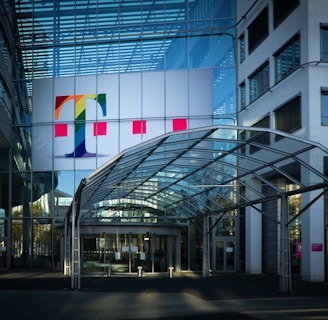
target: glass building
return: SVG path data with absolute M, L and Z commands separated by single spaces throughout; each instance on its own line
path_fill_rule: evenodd
M 294 77 L 304 64 L 302 52 L 305 42 L 299 40 L 305 35 L 303 17 L 311 12 L 306 1 L 283 2 L 274 0 L 248 2 L 224 0 L 94 1 L 7 1 L 0 2 L 0 120 L 0 268 L 56 269 L 72 276 L 72 288 L 79 287 L 81 272 L 102 272 L 125 273 L 183 271 L 202 271 L 203 277 L 213 272 L 244 271 L 250 273 L 279 273 L 281 292 L 291 290 L 291 272 L 303 273 L 306 279 L 321 281 L 326 273 L 327 241 L 323 205 L 314 202 L 324 195 L 328 185 L 327 166 L 328 150 L 316 140 L 318 126 L 300 121 L 302 112 L 310 110 L 306 102 L 300 109 L 301 98 L 299 88 L 306 88 L 308 82 L 297 86 Z M 315 99 L 312 105 L 321 106 L 318 97 L 325 94 L 324 56 L 320 64 L 320 86 L 310 96 Z M 316 22 L 317 46 L 325 41 L 325 14 Z M 287 72 L 280 68 L 287 49 L 296 56 Z M 316 108 L 309 119 L 325 118 Z M 316 128 L 314 136 L 303 136 L 309 127 Z M 290 108 L 300 111 L 290 122 Z M 282 81 L 293 85 L 294 91 L 291 98 L 291 86 L 281 86 Z M 311 206 L 316 218 L 306 212 Z M 281 76 L 273 77 L 272 66 Z M 269 81 L 279 81 L 279 85 L 273 87 Z M 295 25 L 294 14 L 300 17 Z M 236 100 L 236 87 L 240 96 Z
M 234 125 L 236 103 L 235 86 L 235 12 L 234 1 L 227 0 L 85 1 L 54 0 L 16 1 L 3 0 L 1 4 L 0 39 L 1 54 L 0 59 L 0 118 L 0 228 L 1 268 L 40 268 L 63 269 L 63 230 L 66 213 L 81 179 L 126 149 L 166 133 L 216 124 Z M 155 209 L 138 202 L 126 204 L 119 200 L 118 204 L 104 202 L 83 219 L 88 223 L 100 223 L 113 216 L 119 220 L 119 228 L 84 230 L 81 243 L 85 271 L 101 270 L 107 260 L 117 266 L 117 272 L 135 272 L 138 260 L 143 260 L 144 270 L 151 272 L 165 272 L 179 250 L 181 270 L 200 270 L 202 257 L 201 225 L 187 226 L 183 224 L 172 226 L 157 224 L 156 232 L 144 224 L 153 219 Z M 216 235 L 229 242 L 229 248 L 235 244 L 235 212 L 230 213 L 216 229 Z M 217 270 L 236 270 L 240 268 L 239 259 L 234 256 L 217 258 Z M 222 246 L 216 250 L 225 254 L 225 241 Z

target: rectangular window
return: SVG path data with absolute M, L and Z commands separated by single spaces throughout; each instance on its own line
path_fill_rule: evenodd
M 241 109 L 244 109 L 246 106 L 246 90 L 245 83 L 241 83 L 243 84 L 240 84 L 240 103 Z
M 239 59 L 240 57 L 240 63 L 244 61 L 245 59 L 245 37 L 243 33 L 239 38 L 239 44 L 240 54 Z
M 249 77 L 250 93 L 250 102 L 252 102 L 269 90 L 269 63 L 267 62 L 263 65 L 257 70 Z
M 275 123 L 276 129 L 282 131 L 290 133 L 295 131 L 301 128 L 301 96 L 297 96 L 297 97 L 287 103 L 275 111 Z
M 252 138 L 252 140 L 250 144 L 250 153 L 252 154 L 261 149 L 261 147 L 255 146 L 258 145 L 270 145 L 270 138 L 271 134 L 266 132 L 258 132 L 250 131 L 250 138 Z M 270 116 L 266 116 L 253 125 L 252 127 L 265 128 L 270 128 Z M 253 143 L 256 144 L 256 145 L 253 145 Z
M 326 126 L 327 124 L 328 126 L 328 89 L 326 90 L 322 90 L 321 93 L 321 124 Z
M 273 10 L 274 28 L 276 28 L 283 22 L 285 18 L 299 6 L 300 1 L 298 0 L 287 0 L 289 1 L 283 0 L 273 0 Z
M 285 45 L 274 55 L 275 59 L 275 81 L 277 82 L 283 79 L 300 65 L 300 38 L 299 33 Z
M 328 61 L 328 26 L 322 26 L 321 29 L 321 56 L 320 54 L 321 61 Z
M 244 141 L 246 140 L 246 133 L 245 131 L 241 131 L 239 136 L 239 140 Z M 242 154 L 246 154 L 246 144 L 241 144 L 240 149 L 240 153 Z
M 249 53 L 250 53 L 256 49 L 264 40 L 268 35 L 269 34 L 268 13 L 268 7 L 265 7 L 262 11 L 249 26 L 248 29 L 248 47 Z

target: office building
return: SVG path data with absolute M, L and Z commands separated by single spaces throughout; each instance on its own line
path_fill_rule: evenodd
M 20 268 L 63 270 L 65 274 L 88 272 L 105 272 L 109 266 L 114 273 L 138 273 L 142 267 L 143 272 L 202 271 L 205 277 L 211 272 L 289 273 L 301 273 L 306 280 L 321 281 L 326 277 L 326 225 L 323 189 L 326 185 L 324 159 L 320 168 L 311 158 L 325 159 L 324 136 L 326 88 L 324 79 L 326 31 L 323 2 L 321 11 L 306 1 L 232 1 L 228 0 L 92 1 L 2 1 L 0 74 L 1 78 L 1 148 L 0 219 L 1 267 L 5 269 Z M 286 230 L 280 220 L 284 215 L 286 198 L 291 221 Z M 287 232 L 291 245 L 287 255 L 282 253 Z
M 237 1 L 237 18 L 240 22 L 237 27 L 238 59 L 237 67 L 238 97 L 238 124 L 244 126 L 252 126 L 277 129 L 327 146 L 326 132 L 327 128 L 327 82 L 326 71 L 328 34 L 327 29 L 327 20 L 328 6 L 326 1 L 312 1 L 300 0 L 282 1 L 274 0 L 272 1 Z M 327 274 L 327 226 L 328 222 L 327 209 L 327 194 L 323 195 L 314 201 L 320 192 L 314 191 L 306 194 L 296 195 L 289 200 L 289 214 L 294 220 L 290 227 L 293 272 L 301 272 L 303 279 L 314 281 L 323 281 Z M 277 272 L 278 262 L 274 257 L 270 248 L 278 235 L 277 230 L 273 233 L 272 220 L 278 219 L 279 211 L 274 203 L 266 203 L 260 208 L 268 214 L 256 217 L 261 220 L 253 223 L 262 224 L 262 235 L 258 234 L 251 246 L 250 252 L 257 246 L 262 248 L 254 251 L 261 252 L 262 258 L 250 268 L 263 272 Z M 315 165 L 318 169 L 322 168 L 327 173 L 327 158 Z M 272 177 L 277 184 L 286 183 L 277 177 Z M 292 179 L 287 183 L 286 188 L 294 188 Z M 294 175 L 302 174 L 299 169 L 295 170 Z M 308 165 L 315 160 L 306 159 Z M 312 201 L 312 205 L 307 208 L 306 204 Z M 247 16 L 243 18 L 247 11 Z

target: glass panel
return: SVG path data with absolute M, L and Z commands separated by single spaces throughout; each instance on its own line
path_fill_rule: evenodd
M 322 28 L 321 31 L 321 59 L 324 60 L 328 60 L 328 28 Z
M 194 37 L 190 37 L 189 44 L 189 54 L 190 68 L 206 68 L 211 66 L 211 58 L 210 54 L 211 50 L 211 37 L 207 36 L 192 36 Z
M 33 217 L 43 217 L 47 216 L 47 217 L 51 216 L 51 205 L 52 201 L 50 192 L 52 188 L 52 172 L 37 172 L 33 174 L 32 203 L 33 201 L 31 208 Z
M 226 262 L 226 271 L 235 271 L 235 243 L 232 241 L 227 241 L 226 244 L 225 248 Z
M 52 234 L 51 219 L 33 219 L 33 260 L 32 262 L 33 268 L 52 268 Z
M 0 269 L 2 268 L 6 268 L 7 266 L 7 241 L 1 240 L 1 235 L 0 237 Z M 1 229 L 1 225 L 0 227 Z
M 253 21 L 249 26 L 248 29 L 248 47 L 249 53 L 250 53 L 255 50 L 255 49 L 269 34 L 268 12 L 268 7 L 265 7 L 262 11 Z
M 7 233 L 6 230 L 7 229 L 6 224 L 7 223 L 6 219 L 4 219 L 0 218 L 0 239 L 6 236 Z M 1 215 L 1 210 L 3 209 L 0 209 L 0 217 Z
M 0 173 L 0 218 L 3 218 L 7 215 L 9 210 L 7 210 L 9 205 L 9 173 L 3 172 L 5 173 Z
M 321 97 L 321 124 L 324 125 L 328 125 L 328 92 L 322 92 Z
M 216 229 L 216 236 L 234 236 L 235 234 L 235 221 L 234 217 L 230 218 L 224 218 L 220 220 Z
M 217 241 L 216 244 L 216 270 L 220 271 L 224 270 L 224 241 Z
M 276 111 L 275 114 L 276 129 L 279 130 L 286 132 L 292 132 L 296 130 L 301 128 L 302 123 L 301 122 L 301 97 L 299 96 L 294 99 L 290 101 Z
M 32 241 L 31 243 L 32 235 L 32 223 L 31 219 L 12 219 L 12 266 L 17 267 L 30 268 L 32 265 Z
M 161 236 L 156 236 L 154 239 L 154 271 L 157 272 L 162 272 L 166 270 L 165 251 L 165 237 Z
M 231 117 L 227 118 L 223 115 L 228 114 L 234 115 L 236 111 L 236 95 L 235 91 L 236 77 L 236 71 L 234 67 L 229 68 L 225 67 L 226 68 L 217 68 L 213 69 L 213 115 L 217 118 L 214 120 L 214 124 L 231 124 Z M 234 117 L 232 118 L 234 125 L 235 123 Z
M 143 272 L 167 272 L 167 268 L 168 264 L 175 266 L 175 237 L 162 235 L 162 236 L 150 234 L 106 234 L 96 235 L 83 236 L 83 272 L 107 272 L 106 268 L 110 268 L 112 273 L 131 272 L 135 273 L 138 272 L 138 266 L 142 266 Z M 169 252 L 165 249 L 170 248 Z

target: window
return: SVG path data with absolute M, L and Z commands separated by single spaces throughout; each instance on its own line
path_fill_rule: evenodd
M 256 152 L 257 151 L 261 150 L 261 147 L 259 147 L 252 144 L 254 143 L 257 145 L 270 145 L 270 138 L 271 134 L 267 132 L 256 132 L 250 131 L 250 137 L 252 138 L 252 142 L 250 144 L 250 152 L 251 154 Z M 253 125 L 252 127 L 265 128 L 270 128 L 270 116 L 268 115 Z
M 275 123 L 276 129 L 282 131 L 290 133 L 296 131 L 296 130 L 301 128 L 301 96 L 298 96 L 292 100 L 288 102 L 277 110 L 275 112 Z
M 300 65 L 300 38 L 299 34 L 296 36 L 285 45 L 274 55 L 275 59 L 275 78 L 276 82 L 277 82 L 283 79 Z
M 248 47 L 249 53 L 250 53 L 256 49 L 264 40 L 268 35 L 269 34 L 268 17 L 268 7 L 267 7 L 263 9 L 263 10 L 248 27 Z
M 240 103 L 241 109 L 244 109 L 246 106 L 246 89 L 244 81 L 241 85 L 240 83 Z
M 273 0 L 273 10 L 274 28 L 277 28 L 291 12 L 293 12 L 295 8 L 299 6 L 300 1 L 298 0 L 287 0 L 289 1 L 283 0 Z
M 321 124 L 324 125 L 328 125 L 328 88 L 326 89 L 322 89 L 321 94 Z
M 239 135 L 239 140 L 243 141 L 244 143 L 246 140 L 246 133 L 245 131 L 241 131 Z M 246 154 L 246 144 L 241 144 L 240 147 L 240 153 L 242 154 Z
M 249 77 L 250 93 L 250 102 L 254 101 L 263 94 L 269 89 L 269 63 L 267 62 L 263 65 L 255 72 Z
M 243 33 L 239 38 L 239 42 L 240 54 L 240 63 L 244 61 L 245 59 L 245 37 Z
M 321 29 L 321 55 L 320 57 L 321 61 L 328 61 L 328 26 L 322 26 Z

